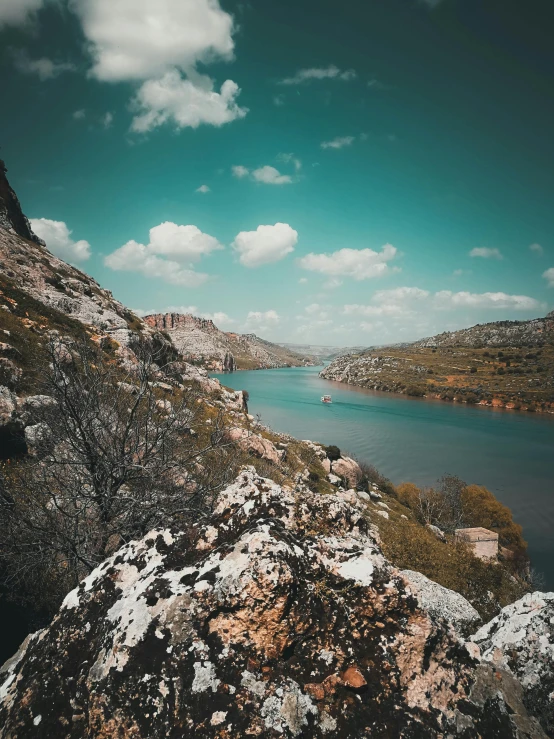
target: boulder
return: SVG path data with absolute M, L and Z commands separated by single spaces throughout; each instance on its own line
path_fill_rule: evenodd
M 348 457 L 342 457 L 337 460 L 332 462 L 331 467 L 332 473 L 344 479 L 349 487 L 356 487 L 363 475 L 359 465 L 352 459 Z
M 443 531 L 438 527 L 432 524 L 426 524 L 426 528 L 434 534 L 438 539 L 444 543 L 447 541 L 446 537 Z
M 420 603 L 433 618 L 444 620 L 452 624 L 459 633 L 466 635 L 481 623 L 481 618 L 475 608 L 460 594 L 440 585 L 418 572 L 410 570 L 402 570 L 400 574 L 405 578 L 411 591 L 417 596 Z
M 8 425 L 13 419 L 13 415 L 16 408 L 16 396 L 5 386 L 0 386 L 0 427 Z
M 236 427 L 229 430 L 228 435 L 231 440 L 237 441 L 244 450 L 254 454 L 259 457 L 278 465 L 286 453 L 282 450 L 278 450 L 272 442 L 243 428 Z
M 484 626 L 471 639 L 480 647 L 483 659 L 490 661 L 497 665 L 509 668 L 515 676 L 519 678 L 524 690 L 524 702 L 530 712 L 540 720 L 544 729 L 549 736 L 554 736 L 554 592 L 545 593 L 534 592 L 505 607 L 498 616 Z
M 427 738 L 452 737 L 544 738 L 544 733 L 521 704 L 518 681 L 508 672 L 478 663 L 446 624 L 432 618 L 383 556 L 360 506 L 352 506 L 338 496 L 294 491 L 257 476 L 249 467 L 221 494 L 212 517 L 189 526 L 186 531 L 154 530 L 140 540 L 127 543 L 95 570 L 68 596 L 50 626 L 26 639 L 19 652 L 0 669 L 0 739 L 106 739 L 117 736 L 138 739 L 280 737 L 357 739 L 362 736 Z
M 29 453 L 36 454 L 39 448 L 42 447 L 50 441 L 52 437 L 52 432 L 49 426 L 45 423 L 39 423 L 34 425 L 28 426 L 24 429 L 25 440 Z

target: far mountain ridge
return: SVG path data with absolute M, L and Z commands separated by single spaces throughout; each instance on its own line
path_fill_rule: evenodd
M 247 369 L 262 369 L 314 365 L 314 355 L 305 355 L 265 340 L 253 334 L 244 334 L 222 331 L 209 319 L 195 316 L 191 314 L 166 313 L 148 315 L 143 319 L 149 326 L 167 334 L 174 345 L 188 362 L 199 364 L 212 371 L 231 371 Z

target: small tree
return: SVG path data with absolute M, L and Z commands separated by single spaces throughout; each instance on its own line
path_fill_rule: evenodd
M 34 456 L 5 472 L 5 492 L 0 497 L 0 524 L 3 534 L 0 552 L 9 585 L 17 589 L 36 590 L 35 600 L 56 605 L 60 597 L 122 543 L 145 534 L 151 528 L 189 521 L 209 511 L 219 490 L 234 474 L 232 443 L 225 439 L 222 413 L 213 417 L 209 426 L 202 423 L 206 411 L 198 390 L 193 387 L 169 393 L 158 385 L 162 376 L 152 344 L 143 342 L 134 347 L 137 363 L 126 375 L 116 363 L 107 363 L 99 350 L 92 350 L 84 341 L 69 348 L 57 340 L 49 345 L 50 366 L 45 373 L 42 392 L 53 400 L 42 407 L 34 443 Z

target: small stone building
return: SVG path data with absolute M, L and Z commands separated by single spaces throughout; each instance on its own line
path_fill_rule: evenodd
M 458 529 L 455 532 L 455 537 L 458 541 L 462 541 L 468 543 L 476 556 L 482 559 L 496 559 L 498 555 L 498 534 L 482 527 Z

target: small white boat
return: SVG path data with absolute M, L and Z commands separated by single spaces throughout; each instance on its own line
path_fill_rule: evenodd
M 321 402 L 324 403 L 331 404 L 332 402 L 332 400 L 331 395 L 323 395 L 321 398 Z

